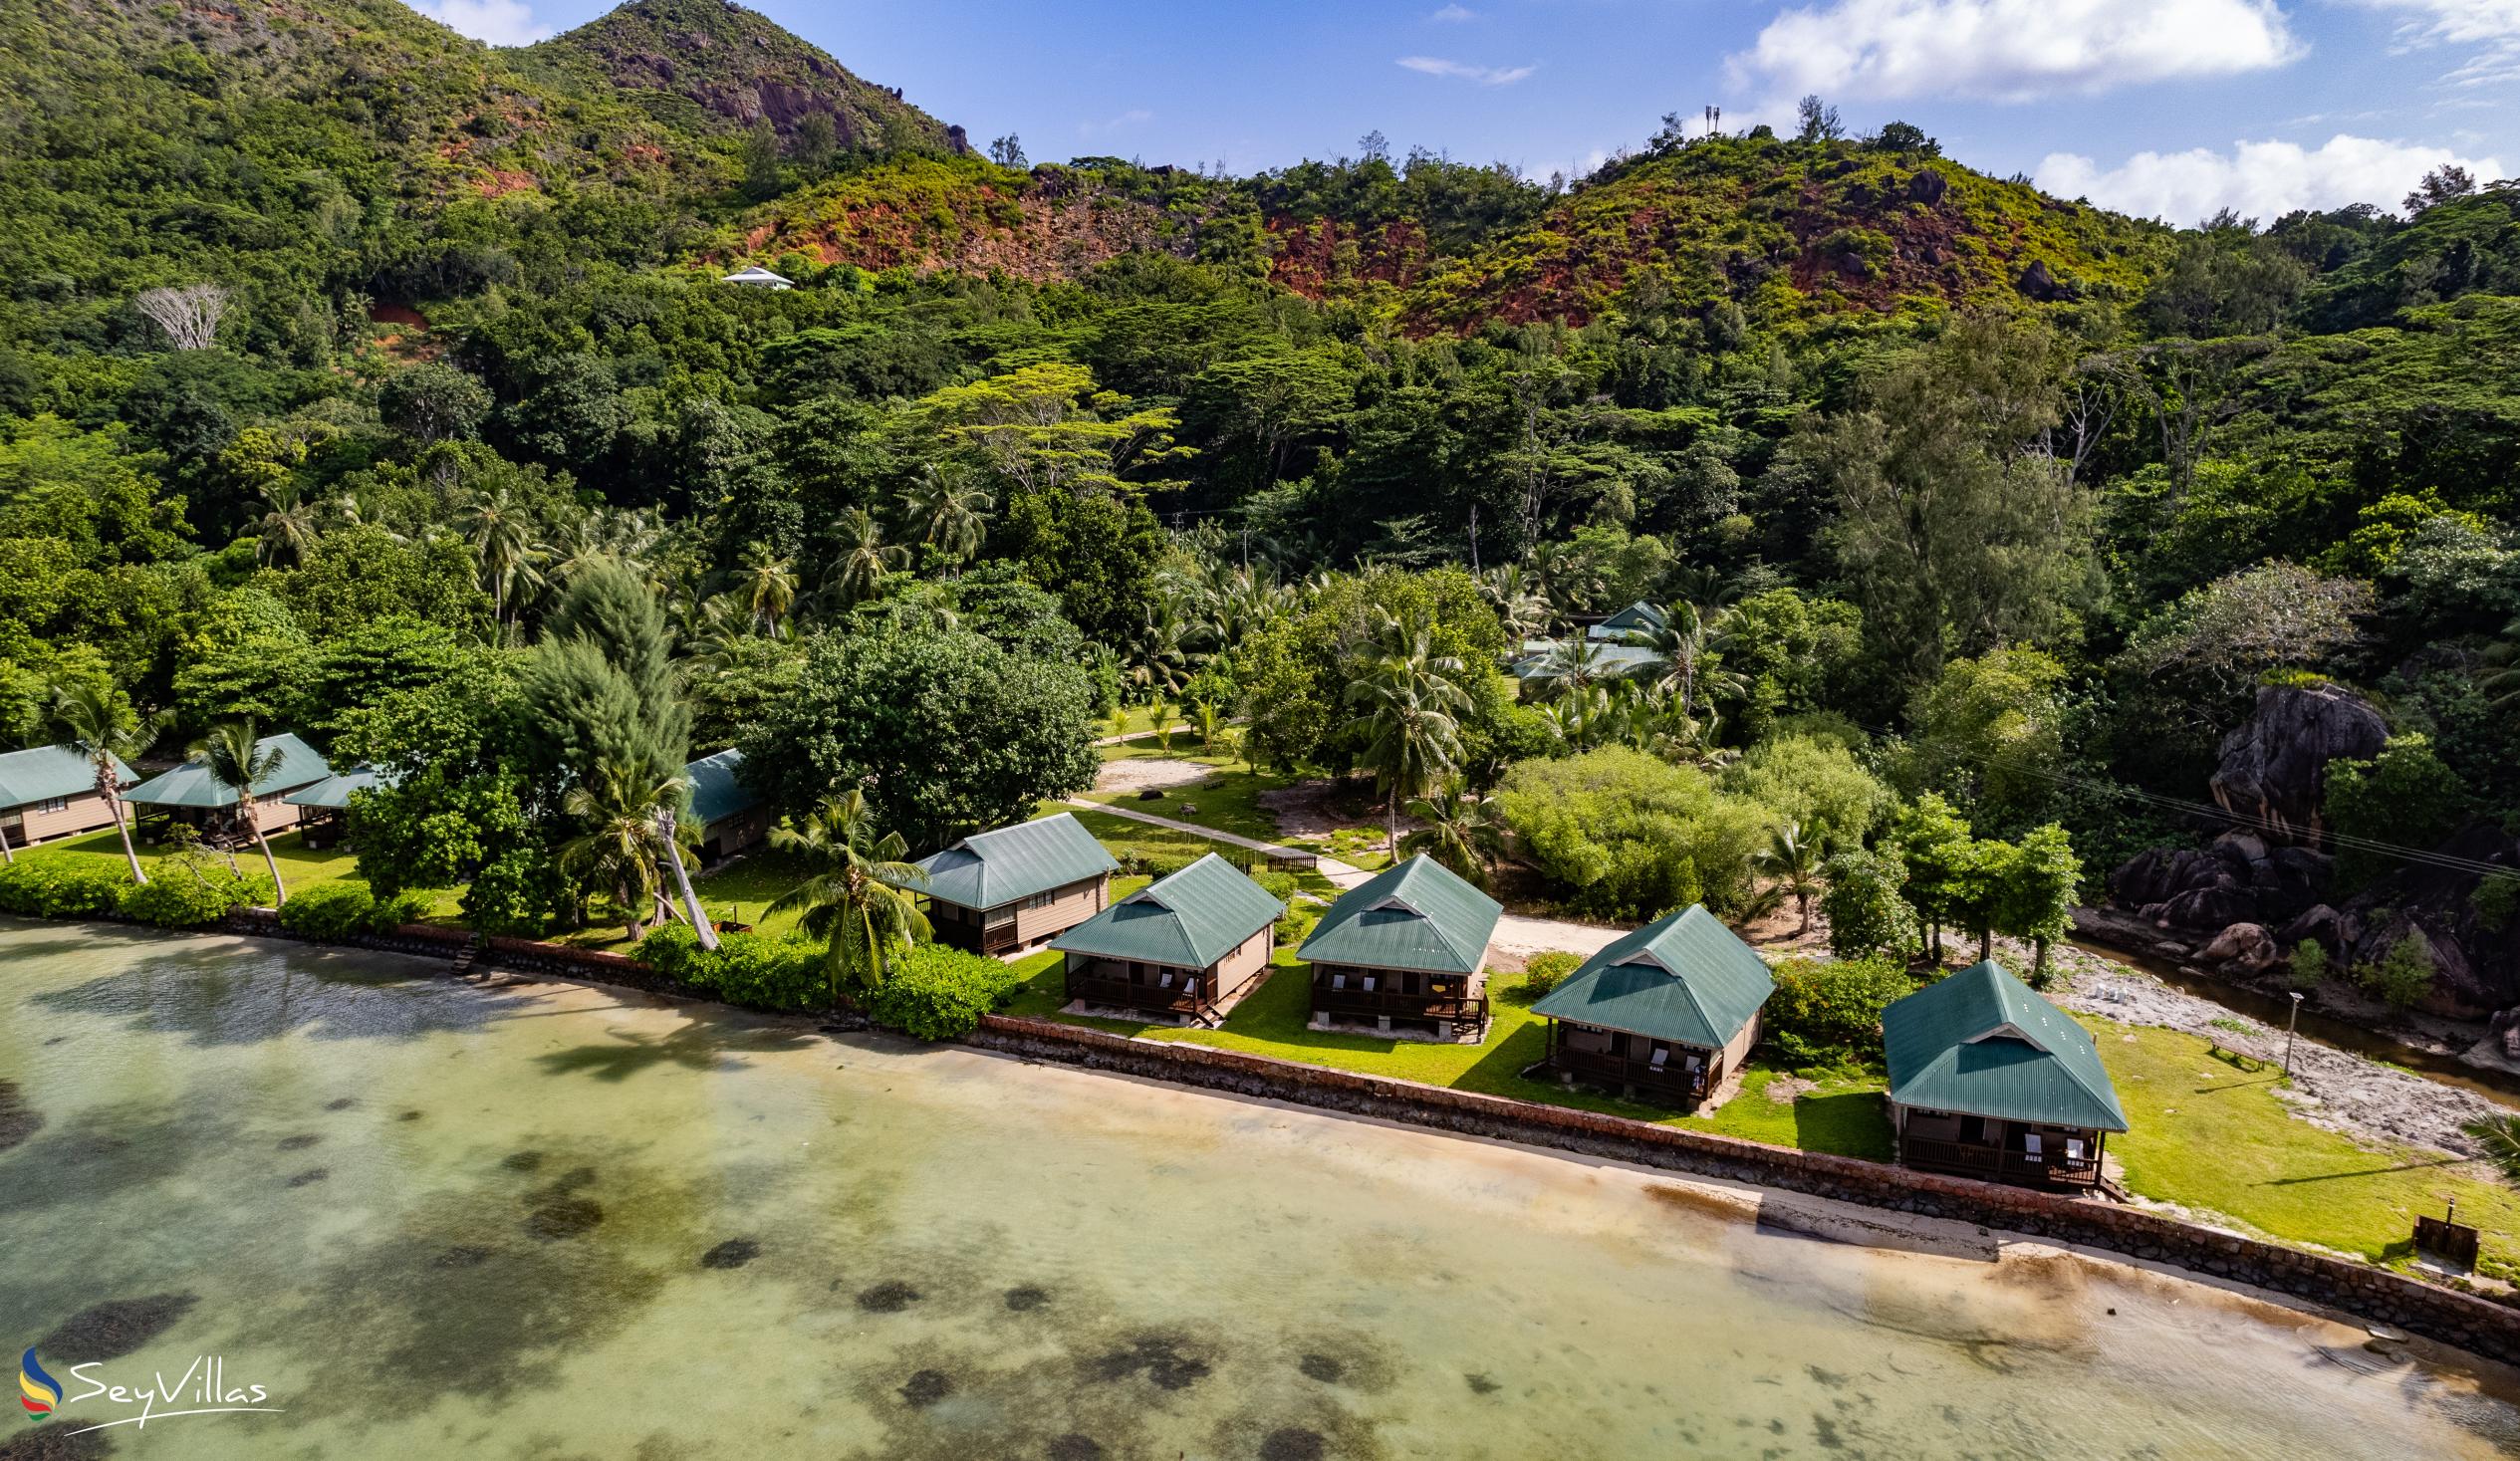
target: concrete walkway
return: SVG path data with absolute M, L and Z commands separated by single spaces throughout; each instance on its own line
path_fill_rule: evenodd
M 1564 951 L 1590 956 L 1628 931 L 1624 928 L 1507 914 L 1501 918 L 1491 940 L 1493 948 L 1521 956 L 1551 951 Z M 1373 872 L 1308 850 L 1271 844 L 1218 830 L 1114 805 L 1074 797 L 1066 804 L 1081 809 L 1104 813 L 1256 852 L 1287 856 L 1317 856 L 1317 868 L 1325 878 L 1344 891 L 1369 879 Z

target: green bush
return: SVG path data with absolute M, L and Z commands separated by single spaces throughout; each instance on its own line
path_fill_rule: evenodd
M 406 889 L 391 896 L 375 898 L 366 931 L 372 934 L 389 934 L 406 924 L 421 922 L 428 917 L 434 906 L 433 899 L 426 893 Z
M 136 920 L 167 928 L 193 928 L 215 924 L 237 908 L 266 903 L 272 895 L 268 878 L 232 872 L 222 866 L 182 866 L 168 859 L 147 884 L 124 884 L 120 890 L 119 911 Z
M 2293 948 L 2289 961 L 2289 979 L 2294 987 L 2305 991 L 2315 988 L 2329 976 L 2331 963 L 2327 947 L 2315 939 L 2304 939 Z
M 35 917 L 56 918 L 88 917 L 120 911 L 122 892 L 131 884 L 123 869 L 103 865 L 75 864 L 52 858 L 30 858 L 0 867 L 0 911 Z
M 822 1009 L 831 1003 L 823 948 L 805 939 L 748 933 L 722 933 L 717 951 L 702 950 L 691 927 L 671 921 L 646 935 L 635 948 L 635 956 L 655 970 L 728 1002 L 754 1008 L 791 1011 Z
M 1879 1055 L 1882 1011 L 1917 988 L 1902 968 L 1879 957 L 1851 960 L 1792 959 L 1774 969 L 1777 989 L 1765 1008 L 1764 1036 L 1791 1059 L 1800 1062 L 1833 1062 L 1847 1058 L 1874 1059 Z
M 2387 950 L 2382 958 L 2359 971 L 2358 980 L 2367 989 L 2394 1008 L 2404 1009 L 2418 1002 L 2429 992 L 2435 975 L 2433 960 L 2423 935 L 2411 930 Z
M 1518 989 L 1526 1003 L 1534 1002 L 1555 990 L 1557 986 L 1579 969 L 1584 961 L 1582 956 L 1571 952 L 1551 951 L 1538 954 L 1528 960 Z
M 1561 759 L 1518 763 L 1505 775 L 1494 801 L 1504 821 L 1520 838 L 1531 858 L 1578 911 L 1606 918 L 1639 920 L 1702 901 L 1719 914 L 1742 909 L 1752 892 L 1751 856 L 1765 847 L 1775 814 L 1748 798 L 1721 793 L 1703 772 L 1621 746 Z
M 1006 1003 L 1022 980 L 1001 961 L 932 943 L 920 945 L 890 963 L 884 983 L 871 997 L 868 1013 L 875 1022 L 918 1039 L 932 1041 L 958 1039 L 976 1028 L 979 1018 Z
M 310 938 L 335 942 L 369 930 L 377 902 L 367 886 L 352 881 L 315 885 L 293 894 L 278 910 L 278 920 L 284 928 Z

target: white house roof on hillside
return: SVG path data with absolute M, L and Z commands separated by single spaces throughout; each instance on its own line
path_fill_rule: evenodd
M 767 287 L 775 289 L 788 289 L 793 287 L 793 281 L 758 265 L 752 265 L 722 277 L 722 282 Z

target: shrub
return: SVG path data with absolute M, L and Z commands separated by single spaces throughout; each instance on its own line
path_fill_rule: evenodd
M 2410 930 L 2387 950 L 2382 959 L 2360 970 L 2359 982 L 2393 1007 L 2402 1009 L 2417 1003 L 2430 990 L 2435 972 L 2432 956 L 2423 935 Z
M 428 894 L 406 889 L 388 897 L 375 897 L 366 931 L 373 934 L 390 934 L 406 924 L 421 922 L 430 915 L 434 901 Z
M 1539 953 L 1528 960 L 1519 987 L 1526 1002 L 1534 1002 L 1552 992 L 1583 964 L 1582 956 L 1564 950 Z
M 890 963 L 884 983 L 872 994 L 868 1013 L 875 1022 L 918 1039 L 932 1041 L 957 1039 L 975 1029 L 980 1018 L 1005 1003 L 1022 981 L 1009 966 L 997 960 L 932 943 L 919 945 Z
M 122 891 L 132 884 L 123 870 L 115 867 L 68 862 L 51 858 L 31 858 L 0 867 L 0 911 L 35 917 L 58 918 L 88 917 L 119 911 Z
M 2304 939 L 2293 948 L 2289 961 L 2289 980 L 2294 987 L 2305 991 L 2315 988 L 2329 976 L 2331 964 L 2329 953 L 2325 945 L 2315 939 Z
M 1919 945 L 1918 919 L 1900 890 L 1907 877 L 1905 865 L 1894 856 L 1855 850 L 1830 858 L 1823 873 L 1827 886 L 1821 900 L 1822 913 L 1829 927 L 1831 953 L 1843 959 L 1905 954 Z
M 700 948 L 695 932 L 684 923 L 670 922 L 646 935 L 635 948 L 636 957 L 661 973 L 728 1002 L 754 1008 L 793 1011 L 826 1008 L 829 1003 L 829 983 L 822 947 L 805 939 L 750 933 L 721 934 L 716 952 Z
M 1915 991 L 1915 984 L 1900 967 L 1882 958 L 1848 960 L 1793 959 L 1775 968 L 1776 990 L 1765 1008 L 1764 1035 L 1790 1058 L 1800 1061 L 1831 1061 L 1851 1055 L 1868 1058 L 1879 1050 L 1882 1012 L 1890 1003 Z
M 2481 878 L 2476 888 L 2470 892 L 2468 900 L 2480 927 L 2490 932 L 2502 932 L 2510 926 L 2514 912 L 2520 910 L 2520 878 L 2505 874 L 2494 874 Z
M 1765 846 L 1774 815 L 1753 800 L 1720 793 L 1704 773 L 1623 747 L 1611 747 L 1563 759 L 1519 763 L 1503 778 L 1495 802 L 1505 822 L 1521 839 L 1532 859 L 1581 911 L 1609 918 L 1638 919 L 1701 901 L 1720 914 L 1744 907 L 1752 889 L 1751 857 Z
M 283 927 L 307 937 L 336 942 L 370 929 L 377 903 L 368 886 L 354 882 L 336 882 L 309 887 L 294 894 L 279 909 L 278 918 Z
M 214 924 L 238 908 L 268 902 L 272 888 L 266 877 L 234 873 L 221 866 L 199 867 L 172 866 L 162 861 L 155 876 L 146 884 L 124 884 L 118 908 L 126 916 L 161 927 L 192 928 Z

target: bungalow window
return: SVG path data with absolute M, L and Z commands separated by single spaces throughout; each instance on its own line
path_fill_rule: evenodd
M 32 809 L 39 813 L 56 813 L 66 811 L 70 804 L 70 799 L 65 796 L 43 800 Z

